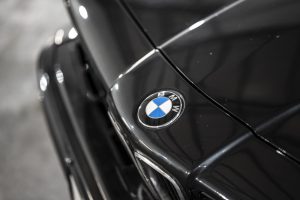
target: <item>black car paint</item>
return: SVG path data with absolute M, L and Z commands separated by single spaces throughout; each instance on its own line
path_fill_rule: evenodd
M 224 155 L 218 157 L 206 170 L 202 171 L 196 170 L 190 179 L 195 180 L 195 185 L 192 186 L 198 194 L 205 192 L 209 194 L 212 190 L 218 195 L 218 199 L 290 199 L 298 199 L 299 195 L 298 184 L 299 178 L 299 165 L 292 161 L 281 156 L 279 151 L 275 152 L 274 149 L 266 145 L 261 141 L 253 138 L 249 138 L 233 148 Z M 207 192 L 203 189 L 201 190 L 198 188 L 206 188 Z
M 80 1 L 72 0 L 68 7 L 72 18 L 76 26 L 85 47 L 85 48 L 97 68 L 98 74 L 101 78 L 104 86 L 107 88 L 111 86 L 114 80 L 132 64 L 152 49 L 152 48 L 149 42 L 143 34 L 138 28 L 125 10 L 117 1 L 105 0 L 98 1 L 90 0 Z M 87 19 L 83 18 L 80 13 L 79 8 L 86 10 L 87 14 Z
M 188 180 L 197 180 L 198 191 L 204 191 L 211 196 L 221 199 L 225 197 L 229 199 L 275 199 L 280 196 L 280 200 L 298 196 L 294 185 L 286 186 L 297 181 L 300 175 L 298 165 L 258 139 L 248 129 L 225 114 L 186 83 L 175 70 L 174 71 L 158 52 L 143 62 L 142 66 L 117 81 L 111 91 L 113 105 L 116 115 L 123 116 L 119 121 L 119 126 L 123 128 L 124 137 L 129 141 L 130 145 L 134 145 L 133 149 L 141 151 L 150 157 L 182 183 L 191 184 Z M 147 129 L 138 123 L 136 117 L 136 109 L 141 101 L 149 94 L 157 90 L 158 86 L 165 89 L 176 89 L 182 93 L 186 100 L 186 109 L 180 119 L 172 126 L 159 130 Z M 221 170 L 224 162 L 227 167 L 236 169 L 241 172 L 232 174 L 226 178 L 227 174 Z M 284 188 L 271 194 L 269 188 Z M 216 181 L 215 171 L 224 175 Z M 190 190 L 188 186 L 184 186 L 186 191 Z M 142 80 L 138 77 L 148 77 Z M 294 173 L 291 178 L 289 172 Z M 259 188 L 266 188 L 265 192 Z M 281 169 L 290 169 L 285 172 Z M 132 90 L 135 85 L 139 86 Z M 248 163 L 242 165 L 243 161 Z M 250 176 L 248 182 L 246 177 Z M 241 169 L 237 169 L 240 164 Z M 205 181 L 205 185 L 200 183 Z M 267 158 L 266 163 L 263 161 Z
M 52 135 L 68 181 L 71 189 L 71 178 L 74 178 L 80 191 L 81 198 L 88 199 L 135 199 L 130 196 L 136 192 L 139 185 L 143 183 L 133 164 L 126 159 L 118 157 L 118 151 L 123 151 L 121 144 L 116 137 L 113 127 L 108 119 L 105 107 L 101 101 L 96 97 L 98 96 L 91 87 L 88 67 L 78 41 L 66 41 L 59 46 L 54 45 L 44 50 L 40 57 L 38 73 L 41 76 L 47 74 L 49 81 L 46 91 L 41 92 L 41 96 L 43 105 Z M 62 74 L 63 79 L 58 79 L 56 74 L 59 70 Z
M 148 41 L 144 30 L 139 29 L 138 21 L 132 20 L 133 15 L 127 12 L 129 8 L 123 8 L 124 4 L 116 1 L 80 1 L 74 0 L 67 4 L 72 17 L 80 36 L 80 44 L 83 48 L 87 59 L 76 60 L 77 57 L 83 56 L 81 51 L 76 51 L 72 48 L 63 49 L 41 57 L 40 74 L 48 73 L 52 89 L 43 93 L 45 109 L 52 127 L 60 123 L 58 119 L 49 115 L 62 116 L 64 128 L 57 128 L 54 140 L 64 141 L 69 144 L 56 144 L 63 157 L 72 157 L 76 169 L 72 171 L 81 183 L 83 193 L 89 193 L 94 198 L 129 199 L 128 190 L 122 186 L 113 188 L 120 178 L 115 171 L 111 171 L 108 166 L 117 166 L 114 153 L 101 138 L 110 128 L 102 124 L 108 119 L 105 110 L 110 112 L 119 128 L 123 141 L 133 156 L 134 151 L 143 153 L 177 180 L 185 192 L 186 197 L 198 199 L 204 196 L 216 199 L 297 199 L 297 182 L 300 177 L 299 165 L 285 155 L 282 151 L 274 148 L 257 138 L 247 124 L 232 117 L 229 112 L 216 104 L 189 84 L 186 79 L 174 65 L 178 65 L 172 49 L 178 48 L 179 54 L 178 58 L 186 60 L 180 52 L 188 49 L 179 45 L 192 45 L 195 41 L 192 36 L 188 37 L 192 32 L 160 49 L 152 45 L 156 42 Z M 169 89 L 176 90 L 183 94 L 187 104 L 187 108 L 179 120 L 168 128 L 157 130 L 148 129 L 142 126 L 138 122 L 136 114 L 138 106 L 147 95 L 162 89 Z M 52 81 L 56 79 L 55 74 L 57 67 L 61 68 L 66 77 L 64 81 L 65 86 Z M 92 85 L 101 100 L 96 102 L 88 98 L 86 94 L 91 91 L 83 85 Z M 192 66 L 184 64 L 177 67 L 189 76 L 200 72 L 185 71 Z M 78 11 L 79 6 L 84 6 L 88 13 L 88 19 L 83 19 Z M 75 74 L 72 69 L 82 70 L 86 66 L 88 61 L 91 72 Z M 218 96 L 212 95 L 198 84 L 197 86 L 226 108 Z M 226 5 L 223 1 L 207 13 L 213 12 Z M 92 79 L 88 84 L 78 81 L 92 75 Z M 105 98 L 97 93 L 100 88 L 105 88 Z M 63 114 L 56 114 L 57 110 L 72 110 Z M 190 20 L 195 22 L 205 15 L 200 15 Z M 76 41 L 68 41 L 61 46 L 71 45 Z M 71 155 L 62 149 L 70 146 Z M 75 51 L 79 55 L 67 55 Z M 55 109 L 54 104 L 58 104 L 60 109 Z M 230 112 L 239 114 L 229 107 Z M 78 131 L 74 130 L 74 126 L 79 126 Z M 66 132 L 65 136 L 61 136 L 60 132 Z M 173 31 L 180 31 L 178 26 Z M 179 41 L 190 41 L 185 44 Z M 73 132 L 78 135 L 67 135 Z M 101 104 L 104 109 L 98 109 Z M 106 30 L 113 30 L 109 34 Z M 223 20 L 221 16 L 216 19 Z M 124 34 L 127 30 L 131 33 Z M 195 32 L 201 31 L 197 28 Z
M 160 2 L 150 4 L 145 1 L 126 0 L 130 7 L 146 31 L 156 44 L 167 56 L 174 65 L 180 70 L 202 91 L 214 99 L 225 109 L 231 112 L 246 124 L 254 131 L 265 139 L 273 143 L 299 161 L 300 157 L 300 149 L 296 147 L 300 140 L 298 133 L 300 126 L 298 107 L 300 98 L 300 94 L 297 87 L 300 83 L 300 74 L 299 65 L 300 61 L 299 40 L 300 28 L 299 13 L 300 5 L 299 1 L 293 0 L 289 1 L 271 0 L 262 1 L 258 0 L 246 1 L 242 0 L 232 2 L 226 1 L 210 1 L 180 2 L 182 1 L 165 2 L 165 7 L 179 7 L 168 14 L 157 8 Z M 183 12 L 189 12 L 189 24 L 176 24 L 176 18 L 168 24 L 169 16 L 184 15 Z M 201 12 L 196 12 L 192 15 L 190 10 L 199 7 L 212 7 L 215 2 L 219 2 L 218 11 L 212 9 L 205 17 Z M 164 29 L 171 30 L 176 29 L 181 25 L 182 29 L 172 37 L 165 37 Z M 182 4 L 187 6 L 177 6 Z M 276 122 L 271 122 L 272 118 Z M 165 24 L 164 28 L 161 24 Z

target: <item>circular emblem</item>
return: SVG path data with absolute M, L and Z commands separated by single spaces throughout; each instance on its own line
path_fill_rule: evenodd
M 175 122 L 179 117 L 182 113 L 184 109 L 184 100 L 182 96 L 178 92 L 172 91 L 161 91 L 153 94 L 147 97 L 141 104 L 138 110 L 138 119 L 140 123 L 149 128 L 159 128 L 167 126 Z

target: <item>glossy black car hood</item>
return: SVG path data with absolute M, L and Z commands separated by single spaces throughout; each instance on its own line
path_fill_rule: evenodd
M 300 93 L 298 89 L 300 81 L 300 2 L 296 0 L 283 1 L 279 0 L 241 0 L 237 1 L 227 0 L 211 1 L 213 0 L 193 1 L 148 1 L 126 0 L 129 9 L 143 28 L 145 32 L 156 46 L 162 51 L 172 64 L 182 72 L 197 87 L 216 101 L 224 110 L 228 110 L 239 119 L 250 126 L 257 134 L 273 143 L 300 161 L 300 137 L 298 133 L 300 129 L 300 120 L 299 105 Z

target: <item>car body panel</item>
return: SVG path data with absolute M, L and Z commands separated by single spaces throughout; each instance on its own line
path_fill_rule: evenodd
M 89 70 L 80 46 L 78 40 L 74 41 L 65 41 L 59 45 L 53 45 L 45 49 L 42 53 L 40 57 L 38 72 L 38 80 L 43 76 L 47 75 L 48 83 L 47 87 L 44 91 L 40 91 L 43 105 L 54 142 L 65 173 L 71 188 L 74 181 L 79 190 L 80 197 L 84 199 L 133 199 L 131 194 L 135 194 L 140 186 L 143 182 L 136 170 L 133 163 L 118 157 L 118 151 L 122 151 L 121 143 L 118 143 L 113 127 L 108 119 L 107 112 L 104 106 L 95 95 L 91 94 L 92 91 L 90 87 Z M 112 185 L 116 187 L 109 187 Z
M 166 60 L 158 53 L 154 53 L 130 73 L 117 80 L 111 91 L 110 109 L 115 116 L 120 116 L 117 121 L 125 139 L 135 151 L 141 152 L 151 158 L 170 174 L 182 183 L 186 193 L 201 191 L 207 196 L 217 199 L 275 199 L 280 196 L 280 199 L 288 199 L 297 197 L 295 186 L 300 175 L 300 168 L 296 163 L 285 156 L 279 151 L 268 145 L 253 135 L 250 130 L 227 115 L 197 92 L 184 81 L 176 71 L 169 66 Z M 150 94 L 157 91 L 157 88 L 163 89 L 178 90 L 185 97 L 186 108 L 181 117 L 172 126 L 159 130 L 151 129 L 144 127 L 138 122 L 136 114 L 139 104 Z M 242 174 L 228 174 L 218 168 L 223 168 L 223 163 L 238 169 Z M 220 181 L 216 179 L 215 171 L 224 176 Z M 203 180 L 211 186 L 201 184 Z M 228 183 L 227 176 L 230 181 L 232 177 L 232 183 Z M 275 188 L 280 190 L 270 193 Z M 292 173 L 296 176 L 291 177 Z
M 212 14 L 222 8 L 234 2 L 236 0 L 187 0 L 154 0 L 150 1 L 146 0 L 124 0 L 128 7 L 132 12 L 144 29 L 144 30 L 150 37 L 157 46 L 158 46 L 172 37 L 181 31 L 187 28 L 195 23 L 200 20 Z
M 298 187 L 297 183 L 300 177 L 299 168 L 298 164 L 284 156 L 279 152 L 268 146 L 262 141 L 253 138 L 249 138 L 240 145 L 233 148 L 224 155 L 218 159 L 200 173 L 199 170 L 194 172 L 196 177 L 191 180 L 195 180 L 193 186 L 195 195 L 208 193 L 205 191 L 214 191 L 214 197 L 217 199 L 237 199 L 254 200 L 258 199 L 262 200 L 273 199 L 298 199 L 299 195 Z M 198 189 L 202 187 L 202 191 Z
M 206 198 L 217 199 L 280 199 L 297 199 L 297 193 L 296 189 L 300 174 L 299 165 L 254 136 L 248 128 L 233 119 L 196 91 L 173 69 L 160 53 L 156 51 L 151 54 L 128 73 L 116 81 L 107 97 L 108 110 L 113 116 L 125 144 L 132 155 L 137 152 L 146 156 L 163 169 L 180 184 L 187 198 L 192 199 Z M 48 73 L 50 86 L 45 91 L 41 93 L 44 107 L 65 172 L 71 184 L 74 179 L 82 197 L 87 198 L 132 199 L 120 183 L 114 171 L 118 168 L 115 156 L 107 138 L 108 131 L 112 128 L 107 123 L 106 109 L 102 109 L 99 102 L 87 95 L 88 89 L 85 76 L 86 68 L 77 48 L 77 42 L 72 41 L 61 46 L 45 50 L 41 57 L 39 76 Z M 158 90 L 157 84 L 164 89 L 178 89 L 184 97 L 186 103 L 186 107 L 183 114 L 172 126 L 158 130 L 148 129 L 139 124 L 136 113 L 139 105 L 148 94 Z M 63 81 L 56 73 L 59 68 L 63 73 Z M 111 168 L 112 162 L 117 168 Z M 134 182 L 126 182 L 132 186 Z M 134 178 L 131 174 L 129 181 Z M 72 159 L 70 163 L 66 158 Z
M 198 21 L 181 30 L 161 43 L 156 44 L 162 50 L 172 63 L 179 70 L 194 84 L 202 91 L 214 100 L 226 110 L 234 115 L 250 127 L 265 140 L 269 141 L 298 160 L 300 159 L 300 152 L 296 145 L 300 140 L 298 132 L 300 124 L 297 108 L 300 101 L 300 94 L 297 87 L 300 83 L 300 71 L 298 66 L 300 62 L 299 45 L 300 24 L 299 17 L 300 2 L 295 0 L 283 2 L 279 0 L 253 1 L 245 1 L 241 0 L 225 4 L 217 11 L 201 17 L 199 13 Z M 157 28 L 159 23 L 155 8 L 145 2 L 143 6 L 149 8 L 143 17 L 144 10 L 139 10 L 141 6 L 135 6 L 135 1 L 127 0 L 129 5 L 144 28 L 159 33 L 164 31 L 164 27 Z M 291 109 L 294 114 L 286 114 L 285 117 L 270 126 L 271 119 L 278 118 L 284 113 L 291 113 Z M 174 9 L 172 15 L 180 17 L 182 13 Z M 193 3 L 187 4 L 192 7 Z M 152 40 L 156 41 L 155 35 Z
M 182 172 L 184 172 L 210 156 L 218 149 L 236 139 L 246 134 L 252 135 L 248 129 L 221 111 L 213 104 L 207 100 L 181 78 L 179 74 L 169 66 L 168 62 L 161 56 L 159 52 L 155 52 L 147 59 L 128 74 L 117 80 L 111 90 L 111 97 L 114 104 L 114 108 L 118 111 L 117 115 L 122 117 L 122 121 L 129 131 L 133 141 L 143 141 L 142 145 L 145 150 L 150 151 L 153 155 L 157 145 L 164 150 L 156 150 L 156 153 L 160 159 L 167 156 L 159 156 L 164 152 L 172 155 L 178 160 L 170 163 L 170 164 L 178 162 L 182 163 L 183 168 Z M 152 129 L 144 126 L 137 120 L 137 111 L 139 106 L 145 98 L 151 94 L 161 90 L 174 90 L 179 92 L 183 97 L 185 101 L 185 108 L 182 114 L 176 122 L 170 126 L 159 129 Z M 218 127 L 214 126 L 215 123 L 219 123 Z M 151 148 L 150 145 L 156 145 Z
M 85 1 L 79 0 L 73 0 L 67 5 L 76 28 L 80 35 L 83 45 L 83 47 L 95 64 L 98 72 L 98 76 L 102 76 L 104 87 L 110 87 L 115 79 L 117 79 L 119 74 L 127 69 L 128 67 L 153 48 L 140 29 L 136 25 L 133 20 L 121 5 L 116 1 L 106 0 L 102 1 L 86 0 Z
M 298 108 L 298 95 L 294 92 L 297 81 L 297 69 L 294 73 L 284 71 L 284 64 L 267 58 L 276 58 L 276 54 L 271 56 L 258 47 L 268 47 L 266 50 L 283 45 L 290 51 L 285 52 L 279 48 L 283 60 L 289 58 L 288 54 L 297 48 L 288 35 L 297 36 L 297 8 L 295 1 L 280 2 L 276 0 L 256 1 L 209 1 L 196 2 L 193 14 L 187 16 L 188 24 L 177 24 L 168 31 L 153 37 L 151 31 L 142 26 L 147 25 L 128 2 L 109 0 L 98 1 L 86 0 L 65 1 L 79 35 L 75 40 L 65 37 L 62 43 L 53 45 L 44 51 L 39 60 L 38 79 L 47 74 L 49 88 L 41 91 L 42 100 L 56 146 L 71 188 L 74 181 L 84 199 L 152 199 L 152 195 L 139 196 L 141 187 L 148 185 L 136 155 L 140 155 L 176 183 L 186 199 L 297 199 L 297 187 L 300 174 L 300 167 L 296 159 L 297 153 Z M 172 125 L 159 129 L 148 128 L 139 123 L 137 113 L 139 106 L 150 95 L 161 90 L 171 90 L 180 93 L 185 101 L 185 108 L 182 114 Z M 250 54 L 250 50 L 257 52 L 263 51 L 266 58 L 260 60 L 272 62 L 278 68 L 268 71 L 270 65 L 254 65 L 250 59 L 245 59 L 241 68 L 237 57 L 255 57 L 256 53 Z M 189 5 L 184 2 L 176 1 L 176 11 L 165 16 L 167 21 L 175 15 L 180 5 Z M 263 29 L 267 21 L 271 25 L 282 25 L 286 32 L 268 27 Z M 289 22 L 279 20 L 280 16 L 286 14 L 286 7 L 290 9 Z M 148 19 L 157 2 L 149 3 Z M 258 108 L 248 108 L 248 100 Z M 162 1 L 167 7 L 174 2 Z M 267 17 L 274 11 L 277 18 Z M 263 71 L 257 73 L 251 72 L 252 68 Z M 290 78 L 286 73 L 294 74 L 295 78 Z M 196 13 L 204 5 L 203 12 Z M 229 40 L 229 46 L 221 46 Z M 226 59 L 231 63 L 239 63 L 234 65 L 227 64 Z M 144 189 L 148 195 L 151 188 Z M 254 13 L 263 13 L 255 18 Z M 291 96 L 282 96 L 285 91 Z M 192 10 L 183 7 L 184 12 Z M 212 59 L 218 55 L 220 60 Z M 287 79 L 287 85 L 281 84 Z M 230 56 L 235 51 L 237 56 Z M 197 60 L 197 56 L 205 57 Z M 251 98 L 257 98 L 258 103 Z M 269 85 L 278 87 L 274 89 Z

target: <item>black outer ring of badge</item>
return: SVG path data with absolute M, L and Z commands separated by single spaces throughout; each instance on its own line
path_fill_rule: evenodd
M 138 121 L 144 126 L 148 128 L 157 129 L 163 128 L 168 126 L 172 124 L 180 117 L 184 110 L 185 106 L 185 102 L 183 96 L 179 93 L 175 91 L 171 90 L 163 90 L 154 93 L 150 95 L 146 98 L 143 101 L 140 105 L 137 113 Z M 177 96 L 181 105 L 179 110 L 175 116 L 174 116 L 169 120 L 164 123 L 157 125 L 152 125 L 146 124 L 142 119 L 141 121 L 141 116 L 145 117 L 146 116 L 150 119 L 148 120 L 154 120 L 150 118 L 146 115 L 145 109 L 145 108 L 150 101 L 158 97 L 158 94 L 163 92 L 167 93 L 171 93 Z M 175 112 L 171 110 L 166 116 L 159 120 L 168 119 L 166 118 L 171 112 Z

